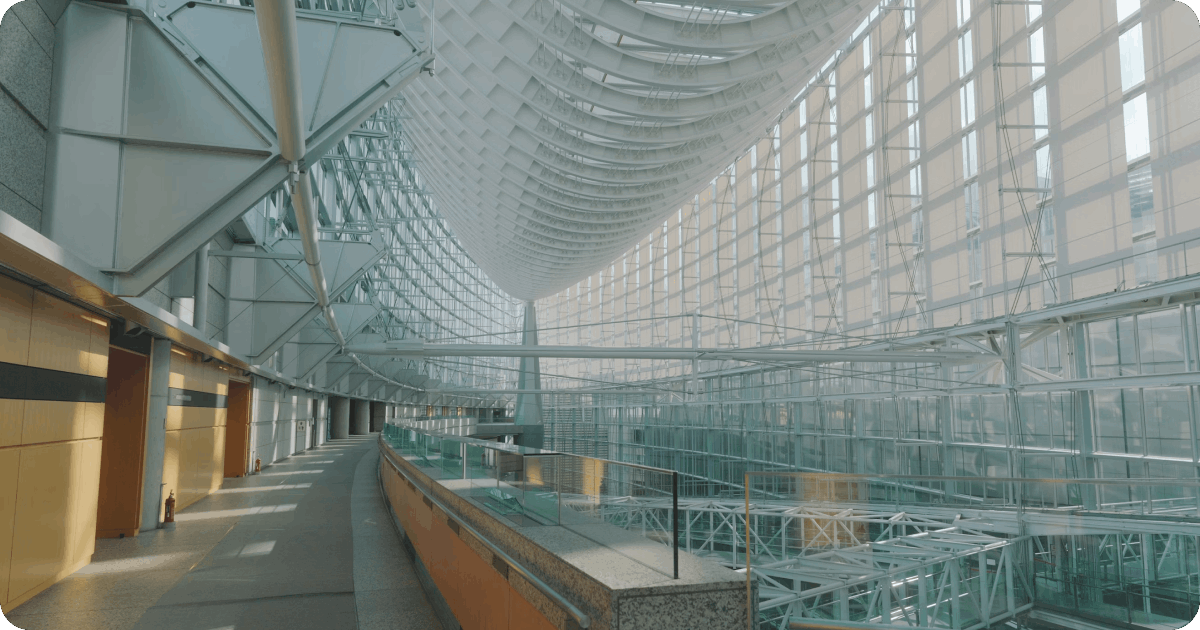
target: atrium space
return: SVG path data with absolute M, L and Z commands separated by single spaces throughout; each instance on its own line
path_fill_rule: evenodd
M 677 630 L 1174 630 L 1200 611 L 1200 30 L 1194 1 L 1144 0 L 20 0 L 0 20 L 0 614 L 16 628 Z

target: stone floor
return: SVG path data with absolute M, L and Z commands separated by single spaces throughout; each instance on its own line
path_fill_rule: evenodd
M 267 467 L 258 475 L 226 480 L 222 489 L 179 512 L 175 530 L 161 530 L 125 539 L 98 540 L 92 563 L 5 615 L 14 626 L 25 630 L 76 629 L 194 630 L 349 629 L 441 630 L 388 515 L 378 484 L 376 434 L 335 441 Z

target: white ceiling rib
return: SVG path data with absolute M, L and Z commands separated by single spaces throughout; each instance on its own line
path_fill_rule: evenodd
M 408 126 L 429 184 L 448 223 L 471 256 L 500 287 L 518 299 L 536 299 L 564 289 L 622 254 L 694 193 L 697 185 L 728 165 L 763 130 L 834 50 L 869 6 L 850 0 L 739 1 L 708 5 L 667 2 L 636 3 L 623 0 L 518 0 L 508 3 L 444 0 L 436 3 L 438 75 L 407 87 L 409 111 L 417 124 Z

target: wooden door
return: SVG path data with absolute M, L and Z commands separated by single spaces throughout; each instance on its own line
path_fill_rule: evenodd
M 248 472 L 249 458 L 249 429 L 252 389 L 249 383 L 230 380 L 228 392 L 228 408 L 225 440 L 224 477 L 242 477 Z
M 112 538 L 136 535 L 140 527 L 142 490 L 149 389 L 149 357 L 114 346 L 110 346 L 106 391 L 96 529 L 96 538 Z

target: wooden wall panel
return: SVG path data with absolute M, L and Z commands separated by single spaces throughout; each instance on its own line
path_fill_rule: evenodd
M 28 365 L 29 340 L 34 290 L 28 286 L 6 277 L 0 275 L 0 362 Z
M 28 365 L 42 368 L 89 375 L 91 367 L 91 322 L 86 319 L 91 316 L 83 309 L 36 291 L 33 303 L 33 318 L 30 336 Z
M 68 503 L 69 517 L 68 539 L 70 552 L 68 565 L 70 573 L 77 567 L 89 563 L 95 548 L 99 482 L 102 452 L 102 443 L 98 440 L 87 440 L 73 443 L 74 457 L 73 477 L 70 481 L 70 494 Z
M 381 464 L 381 475 L 385 495 L 413 546 L 456 619 L 462 627 L 502 630 L 553 630 L 558 627 L 521 595 L 493 564 L 490 556 L 485 558 L 463 539 L 471 534 L 463 531 L 461 536 L 449 527 L 444 515 L 434 514 L 434 508 L 424 503 L 422 494 L 408 485 L 386 459 Z
M 104 404 L 60 401 L 40 401 L 30 400 L 25 402 L 22 435 L 22 443 L 29 444 L 100 438 L 103 430 Z
M 165 440 L 162 480 L 163 484 L 162 491 L 163 501 L 174 491 L 176 495 L 177 500 L 176 509 L 183 509 L 178 502 L 180 471 L 180 436 L 181 432 L 177 430 L 173 431 L 168 430 L 165 434 Z M 159 505 L 161 514 L 163 506 Z
M 58 572 L 69 564 L 69 500 L 72 495 L 70 485 L 77 459 L 71 442 L 27 447 L 21 450 L 17 481 L 17 498 L 11 550 L 10 600 L 21 598 L 41 586 L 52 582 Z
M 0 448 L 20 445 L 24 413 L 25 400 L 0 399 Z
M 168 407 L 165 462 L 163 472 L 164 496 L 175 493 L 177 511 L 187 507 L 220 487 L 224 469 L 226 407 L 224 397 L 228 395 L 228 373 L 212 363 L 205 363 L 195 354 L 176 348 L 172 352 L 170 382 L 170 388 L 187 391 L 190 400 L 182 404 L 173 403 Z M 191 406 L 204 397 L 195 394 L 214 394 L 221 398 L 217 406 Z
M 11 562 L 11 545 L 15 516 L 18 472 L 20 449 L 0 449 L 0 544 L 4 545 L 0 549 L 0 602 L 8 602 L 8 597 Z
M 24 388 L 11 386 L 24 381 L 10 381 L 6 399 L 0 400 L 0 572 L 0 606 L 8 611 L 90 561 L 94 548 L 103 430 L 104 402 L 79 402 L 91 396 L 73 388 L 35 387 L 33 380 Z M 51 377 L 76 384 L 80 377 L 107 377 L 109 322 L 79 307 L 0 276 L 0 360 L 11 374 L 29 374 L 32 379 Z M 21 391 L 34 398 L 53 398 L 58 395 L 74 399 L 28 400 L 21 396 Z M 103 381 L 82 379 L 103 388 Z M 55 371 L 31 373 L 27 368 Z

